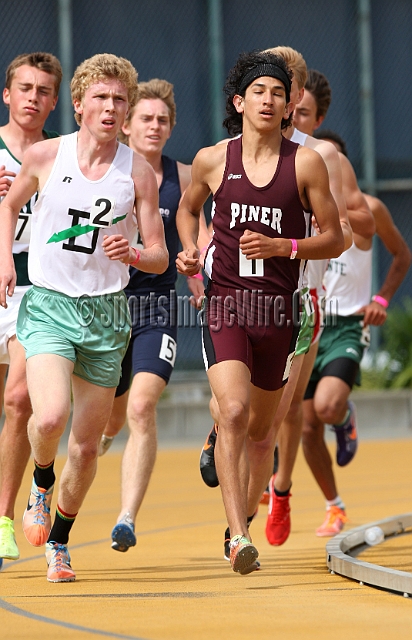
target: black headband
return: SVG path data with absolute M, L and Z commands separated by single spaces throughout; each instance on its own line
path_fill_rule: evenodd
M 282 68 L 275 64 L 271 63 L 260 63 L 255 66 L 244 75 L 240 83 L 238 94 L 241 94 L 254 80 L 260 77 L 267 76 L 279 79 L 284 84 L 286 93 L 286 102 L 288 103 L 290 99 L 291 81 L 288 75 Z

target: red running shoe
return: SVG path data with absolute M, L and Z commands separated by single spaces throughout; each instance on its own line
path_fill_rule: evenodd
M 280 497 L 275 494 L 274 487 L 275 475 L 272 475 L 269 484 L 269 501 L 268 514 L 265 533 L 268 541 L 271 545 L 278 546 L 283 545 L 289 536 L 291 528 L 290 510 L 289 499 L 291 495 L 289 492 L 287 496 Z

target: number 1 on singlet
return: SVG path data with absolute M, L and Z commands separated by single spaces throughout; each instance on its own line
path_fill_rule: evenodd
M 239 275 L 242 277 L 262 277 L 264 274 L 264 259 L 258 259 L 248 260 L 239 248 Z

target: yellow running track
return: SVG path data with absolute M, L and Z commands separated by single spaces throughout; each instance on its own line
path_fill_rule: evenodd
M 110 536 L 119 508 L 120 453 L 110 452 L 99 460 L 98 473 L 72 531 L 70 550 L 77 579 L 75 583 L 51 584 L 46 581 L 46 566 L 43 550 L 30 547 L 22 534 L 20 520 L 30 488 L 32 468 L 28 469 L 17 504 L 16 534 L 21 556 L 17 562 L 5 561 L 0 576 L 0 638 L 7 640 L 27 640 L 113 638 L 137 640 L 244 640 L 257 639 L 386 640 L 412 637 L 412 599 L 375 589 L 329 573 L 325 561 L 325 539 L 316 538 L 314 532 L 324 519 L 324 501 L 301 455 L 298 459 L 292 490 L 292 533 L 287 542 L 279 548 L 269 546 L 264 535 L 266 507 L 262 506 L 251 528 L 253 540 L 260 552 L 262 571 L 244 577 L 233 573 L 223 557 L 223 536 L 226 523 L 219 489 L 209 489 L 202 483 L 198 468 L 199 450 L 186 448 L 161 449 L 149 489 L 137 521 L 138 545 L 124 554 L 110 550 Z M 346 504 L 349 520 L 346 529 L 391 516 L 412 511 L 412 439 L 361 442 L 356 458 L 348 467 L 336 470 L 339 491 Z M 412 534 L 373 548 L 361 555 L 361 559 L 412 572 Z M 64 458 L 59 458 L 56 465 L 59 474 Z

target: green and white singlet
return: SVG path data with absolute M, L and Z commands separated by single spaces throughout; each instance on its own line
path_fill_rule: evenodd
M 129 281 L 129 267 L 119 261 L 110 261 L 102 250 L 103 235 L 121 234 L 131 242 L 136 232 L 136 220 L 134 212 L 135 192 L 132 176 L 133 153 L 127 146 L 120 143 L 112 163 L 103 178 L 93 181 L 85 177 L 80 169 L 77 156 L 77 132 L 61 137 L 58 152 L 50 174 L 33 209 L 32 231 L 28 265 L 30 281 L 39 287 L 60 292 L 72 297 L 84 295 L 94 296 L 122 291 Z
M 17 275 L 17 286 L 25 286 L 30 285 L 27 270 L 27 253 L 29 249 L 32 213 L 38 195 L 36 192 L 32 197 L 21 209 L 16 227 L 14 243 L 13 244 L 13 253 Z M 13 172 L 17 175 L 20 171 L 21 167 L 21 163 L 12 153 L 5 144 L 4 140 L 0 137 L 0 166 L 5 166 L 7 171 Z M 58 137 L 59 133 L 48 131 L 42 131 L 46 139 Z

